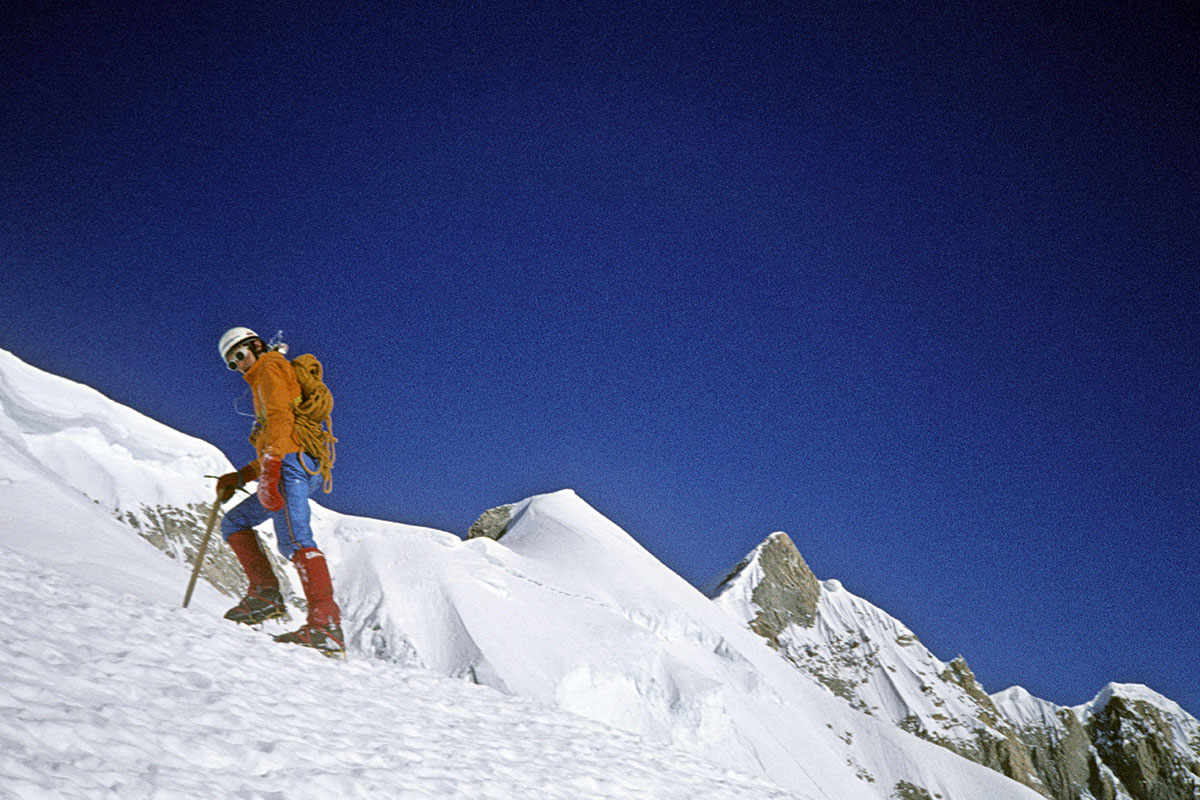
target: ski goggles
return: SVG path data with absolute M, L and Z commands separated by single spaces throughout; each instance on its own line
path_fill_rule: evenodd
M 249 345 L 243 345 L 232 351 L 227 357 L 227 365 L 230 370 L 237 370 L 239 365 L 251 352 Z

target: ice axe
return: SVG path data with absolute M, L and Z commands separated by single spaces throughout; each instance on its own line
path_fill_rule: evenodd
M 207 549 L 209 540 L 223 501 L 219 497 L 214 500 L 212 508 L 207 521 L 206 528 L 184 598 L 183 603 L 184 608 L 188 607 Z M 205 477 L 218 477 L 216 476 L 206 475 Z

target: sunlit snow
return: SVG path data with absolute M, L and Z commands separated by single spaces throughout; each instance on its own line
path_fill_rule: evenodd
M 202 582 L 189 609 L 179 608 L 190 567 L 145 543 L 122 519 L 139 508 L 202 503 L 212 495 L 211 479 L 231 466 L 214 447 L 166 428 L 81 386 L 47 375 L 0 351 L 0 610 L 13 623 L 0 659 L 0 703 L 10 724 L 0 735 L 0 778 L 18 797 L 183 796 L 596 797 L 719 797 L 886 798 L 903 782 L 946 797 L 1035 798 L 1039 795 L 979 765 L 856 711 L 788 663 L 743 625 L 664 566 L 626 533 L 569 490 L 516 503 L 507 534 L 498 542 L 315 509 L 316 536 L 329 557 L 351 652 L 344 663 L 271 642 L 266 633 L 240 628 L 220 618 L 232 600 Z

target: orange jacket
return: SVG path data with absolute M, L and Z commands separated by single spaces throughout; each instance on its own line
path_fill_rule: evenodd
M 280 352 L 270 351 L 257 357 L 256 361 L 243 376 L 251 388 L 256 415 L 255 433 L 251 435 L 260 459 L 265 455 L 272 455 L 280 458 L 303 449 L 297 441 L 294 430 L 294 416 L 292 400 L 301 397 L 301 390 L 290 362 Z

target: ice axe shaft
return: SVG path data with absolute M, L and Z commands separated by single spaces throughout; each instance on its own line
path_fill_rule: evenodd
M 187 609 L 207 550 L 209 540 L 221 507 L 221 499 L 215 498 L 208 518 L 206 528 L 187 588 L 183 602 L 183 607 Z

